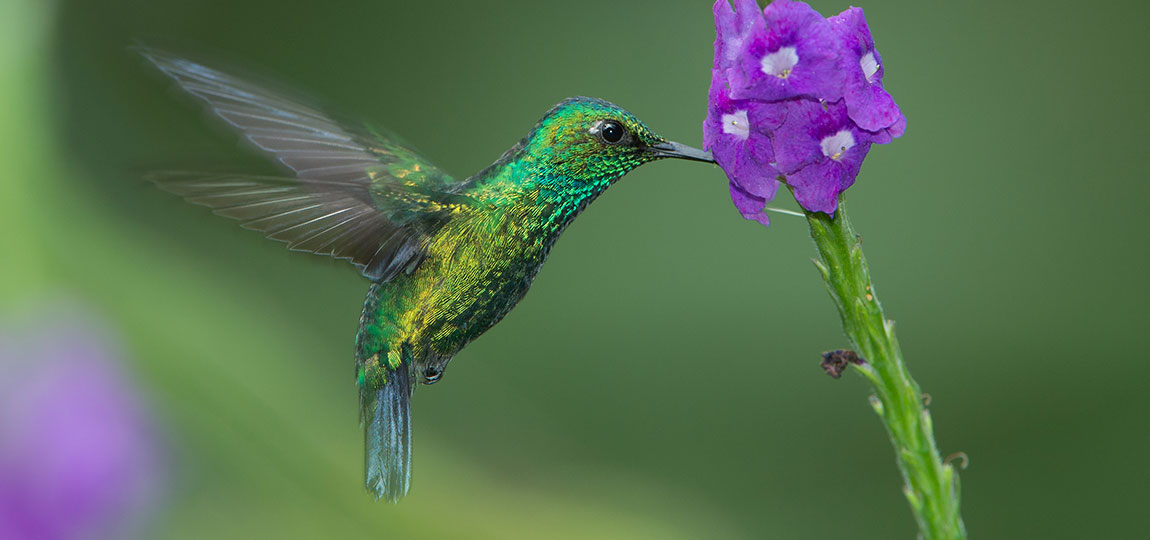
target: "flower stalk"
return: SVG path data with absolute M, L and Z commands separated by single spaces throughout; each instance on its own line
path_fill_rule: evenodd
M 872 284 L 859 237 L 852 227 L 846 212 L 845 201 L 840 199 L 835 218 L 821 212 L 806 212 L 811 234 L 821 258 L 814 261 L 841 316 L 844 331 L 863 360 L 857 369 L 870 383 L 875 393 L 871 398 L 871 405 L 886 427 L 891 439 L 904 482 L 904 490 L 924 540 L 965 539 L 966 534 L 959 510 L 959 481 L 953 465 L 941 459 L 934 439 L 931 415 L 924 405 L 923 394 L 904 364 L 892 321 L 886 319 Z

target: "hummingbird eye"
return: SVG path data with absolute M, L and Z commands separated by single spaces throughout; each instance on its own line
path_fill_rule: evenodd
M 619 122 L 612 120 L 604 120 L 599 122 L 597 126 L 598 130 L 598 134 L 601 139 L 608 144 L 616 144 L 622 141 L 626 132 L 624 128 Z

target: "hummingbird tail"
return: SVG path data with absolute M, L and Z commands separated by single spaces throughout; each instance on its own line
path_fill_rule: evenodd
M 365 439 L 365 486 L 377 500 L 385 497 L 391 502 L 396 502 L 408 492 L 411 473 L 411 425 L 410 420 L 411 382 L 409 368 L 406 362 L 394 371 L 389 372 L 387 382 L 372 395 L 363 395 L 363 404 Z

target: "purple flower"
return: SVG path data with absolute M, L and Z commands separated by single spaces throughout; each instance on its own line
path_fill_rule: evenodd
M 852 7 L 829 19 L 840 44 L 839 69 L 845 82 L 844 93 L 848 111 L 852 120 L 863 129 L 871 131 L 887 130 L 892 138 L 900 137 L 905 130 L 906 121 L 894 100 L 884 89 L 882 83 L 884 68 L 865 19 L 862 8 Z
M 717 36 L 714 46 L 714 69 L 723 72 L 732 67 L 738 59 L 744 42 L 751 33 L 764 27 L 764 21 L 755 0 L 735 0 L 734 10 L 728 1 L 716 2 L 713 7 Z
M 763 212 L 766 202 L 773 199 L 779 184 L 777 180 L 778 172 L 774 166 L 775 159 L 767 132 L 781 126 L 786 116 L 786 104 L 770 104 L 752 101 L 731 100 L 727 96 L 728 92 L 720 76 L 714 72 L 710 94 L 711 106 L 704 128 L 704 145 L 713 149 L 714 157 L 728 173 L 732 198 L 740 212 L 746 217 L 768 225 L 769 221 Z
M 156 466 L 155 444 L 140 402 L 101 340 L 87 326 L 49 318 L 44 325 L 20 336 L 8 331 L 0 333 L 0 402 L 0 538 L 25 540 L 112 537 L 126 535 L 152 491 Z
M 775 0 L 760 13 L 754 0 L 735 0 L 734 10 L 728 0 L 717 0 L 714 9 L 717 36 L 707 119 L 704 123 L 704 143 L 730 178 L 730 194 L 741 215 L 765 225 L 769 223 L 762 211 L 776 193 L 780 179 L 786 182 L 803 208 L 834 215 L 839 195 L 853 184 L 871 144 L 885 144 L 902 135 L 907 121 L 882 85 L 883 67 L 861 9 L 851 8 L 827 20 L 804 3 L 787 0 Z
M 730 84 L 734 98 L 773 101 L 800 96 L 807 96 L 836 101 L 843 90 L 840 80 L 834 75 L 837 68 L 836 37 L 829 22 L 805 3 L 788 0 L 774 0 L 764 10 L 765 24 L 754 25 L 749 35 L 741 44 L 742 48 L 734 68 L 730 70 Z
M 802 100 L 790 104 L 787 121 L 775 133 L 778 169 L 785 174 L 797 200 L 805 209 L 833 214 L 837 207 L 838 195 L 851 186 L 876 135 L 861 129 L 850 120 L 844 100 L 831 104 Z

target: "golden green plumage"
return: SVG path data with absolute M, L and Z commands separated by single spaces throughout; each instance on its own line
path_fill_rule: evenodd
M 489 168 L 448 189 L 461 197 L 448 211 L 442 225 L 421 244 L 424 259 L 416 271 L 375 286 L 370 294 L 382 297 L 376 313 L 365 313 L 365 326 L 387 326 L 391 329 L 362 331 L 358 353 L 365 364 L 382 351 L 396 350 L 404 343 L 411 344 L 418 375 L 432 379 L 461 348 L 501 319 L 523 296 L 555 240 L 579 210 L 631 168 L 660 156 L 645 149 L 662 141 L 628 113 L 603 101 L 578 97 L 561 103 L 544 117 L 530 135 Z M 590 132 L 591 125 L 606 120 L 616 121 L 634 136 L 636 145 L 606 145 Z M 365 381 L 386 381 L 386 374 L 375 375 L 365 368 Z M 376 369 L 386 369 L 386 364 L 375 362 Z M 364 391 L 376 390 L 369 383 Z M 615 150 L 612 156 L 603 149 Z
M 218 71 L 157 51 L 145 50 L 145 56 L 255 144 L 292 170 L 294 178 L 168 173 L 154 177 L 159 185 L 297 249 L 351 260 L 371 281 L 356 342 L 355 361 L 365 433 L 366 486 L 376 496 L 396 500 L 407 492 L 410 478 L 410 399 L 414 382 L 436 383 L 453 355 L 504 317 L 525 294 L 557 238 L 583 208 L 629 170 L 664 156 L 711 161 L 705 153 L 663 140 L 632 115 L 611 103 L 591 98 L 571 98 L 549 110 L 530 133 L 491 166 L 459 183 L 393 138 L 336 123 L 323 113 Z

